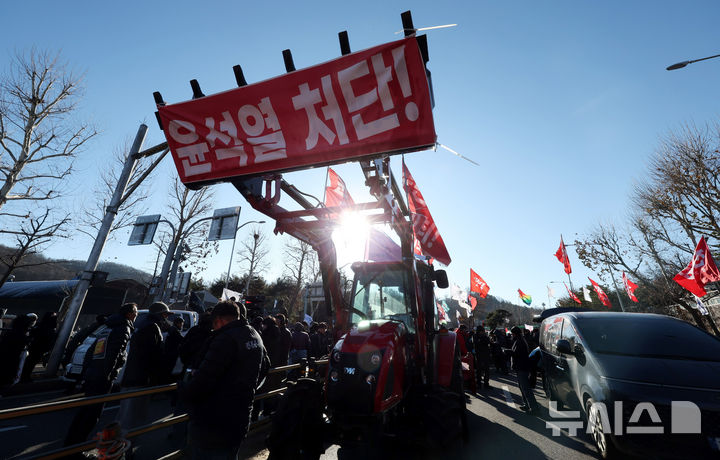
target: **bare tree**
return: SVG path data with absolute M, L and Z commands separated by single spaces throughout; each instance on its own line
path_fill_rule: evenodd
M 28 220 L 16 231 L 4 230 L 3 233 L 14 235 L 17 245 L 15 252 L 0 256 L 0 264 L 4 267 L 0 275 L 0 287 L 4 284 L 14 270 L 18 268 L 47 264 L 47 259 L 39 262 L 25 262 L 27 256 L 37 254 L 40 249 L 54 238 L 67 238 L 63 228 L 70 222 L 69 214 L 59 218 L 53 218 L 51 210 L 47 207 L 44 211 L 34 216 L 28 216 Z
M 17 54 L 11 64 L 10 71 L 0 82 L 0 172 L 4 180 L 0 189 L 0 210 L 10 201 L 38 201 L 49 200 L 59 196 L 59 185 L 73 172 L 73 163 L 77 154 L 89 140 L 96 135 L 96 130 L 85 124 L 74 125 L 71 121 L 79 97 L 82 93 L 81 78 L 68 71 L 57 55 L 33 50 L 26 55 Z
M 212 209 L 213 194 L 210 188 L 204 187 L 195 191 L 189 189 L 182 184 L 176 176 L 170 194 L 170 214 L 167 218 L 175 227 L 175 233 L 171 238 L 176 247 L 182 242 L 181 262 L 185 262 L 185 267 L 192 266 L 201 271 L 205 266 L 208 257 L 212 252 L 217 253 L 218 245 L 216 241 L 207 241 L 207 234 L 210 222 L 206 221 L 197 224 L 198 220 L 204 218 Z
M 94 203 L 86 203 L 81 213 L 81 225 L 77 230 L 87 235 L 94 238 L 101 224 L 106 212 L 107 207 L 117 186 L 120 174 L 127 160 L 130 149 L 130 145 L 127 142 L 123 149 L 119 149 L 114 152 L 111 164 L 107 166 L 103 165 L 98 186 L 94 191 L 95 199 Z M 138 160 L 131 174 L 126 191 L 119 206 L 117 216 L 114 220 L 109 232 L 110 238 L 116 230 L 132 226 L 136 217 L 145 214 L 147 209 L 144 204 L 149 195 L 148 184 L 146 180 L 155 168 L 168 152 L 166 150 L 152 161 L 146 157 Z
M 297 309 L 297 304 L 302 286 L 306 283 L 312 280 L 316 280 L 318 276 L 317 269 L 317 257 L 315 252 L 311 245 L 303 241 L 293 238 L 289 238 L 286 243 L 284 252 L 285 260 L 286 276 L 291 279 L 294 286 L 293 295 L 290 302 L 289 312 Z
M 255 226 L 250 234 L 245 240 L 241 242 L 241 246 L 237 252 L 241 263 L 246 267 L 246 271 L 254 277 L 259 276 L 267 270 L 270 262 L 266 259 L 270 251 L 268 247 L 267 236 L 262 230 L 261 226 Z

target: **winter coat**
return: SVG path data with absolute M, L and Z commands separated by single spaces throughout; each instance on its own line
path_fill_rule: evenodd
M 164 345 L 163 370 L 162 383 L 171 383 L 173 380 L 172 372 L 177 362 L 180 347 L 183 340 L 183 336 L 178 328 L 172 325 L 168 330 L 168 334 Z
M 265 328 L 261 334 L 262 340 L 267 352 L 270 362 L 271 367 L 283 366 L 287 364 L 287 359 L 281 347 L 281 338 L 279 326 L 274 325 L 270 325 Z M 279 388 L 281 385 L 284 374 L 280 373 L 274 373 L 267 376 L 266 383 L 262 388 L 262 393 L 269 390 Z
M 489 362 L 491 358 L 490 340 L 486 334 L 482 334 L 478 333 L 475 337 L 475 352 L 477 360 L 483 362 Z
M 100 394 L 107 391 L 126 361 L 126 348 L 134 329 L 133 322 L 120 314 L 114 314 L 107 319 L 105 332 L 99 337 L 95 341 L 86 353 L 83 366 L 85 383 L 84 388 L 87 393 Z
M 185 368 L 192 369 L 196 369 L 202 360 L 206 342 L 210 337 L 212 332 L 211 327 L 211 323 L 200 323 L 189 330 L 183 339 L 179 351 L 179 356 Z
M 130 340 L 130 348 L 122 382 L 122 387 L 130 387 L 154 385 L 160 383 L 162 374 L 163 352 L 164 348 L 161 325 L 164 320 L 160 315 L 148 314 L 143 320 L 136 321 L 135 330 Z
M 522 371 L 527 372 L 531 371 L 533 367 L 529 358 L 529 352 L 527 344 L 523 337 L 519 337 L 514 340 L 511 351 L 512 361 L 512 369 L 516 371 Z
M 25 351 L 30 339 L 28 335 L 28 325 L 23 323 L 25 317 L 18 317 L 13 322 L 12 330 L 4 331 L 0 337 L 0 387 L 7 385 L 11 385 L 14 381 L 18 373 L 22 353 Z
M 310 338 L 307 332 L 301 331 L 293 331 L 291 337 L 291 350 L 307 350 L 309 354 L 311 350 Z
M 255 391 L 262 374 L 266 372 L 271 364 L 260 336 L 243 317 L 227 324 L 212 333 L 207 351 L 197 370 L 193 374 L 189 382 L 180 385 L 180 395 L 188 404 L 190 413 L 189 434 L 193 442 L 202 448 L 224 448 L 238 446 L 247 433 Z
M 285 357 L 284 361 L 286 365 L 290 357 L 289 356 L 292 345 L 292 335 L 288 328 L 282 326 L 278 326 L 280 333 L 280 338 L 279 342 L 281 351 L 278 352 L 280 355 Z

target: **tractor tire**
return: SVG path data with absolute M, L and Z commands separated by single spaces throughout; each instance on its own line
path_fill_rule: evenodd
M 292 459 L 317 460 L 324 451 L 324 440 L 325 424 L 323 420 L 323 407 L 322 382 L 311 379 L 302 378 L 294 382 L 288 382 L 288 389 L 285 394 L 280 400 L 276 411 L 272 416 L 271 430 L 266 439 L 266 445 L 269 451 L 269 460 L 288 460 Z

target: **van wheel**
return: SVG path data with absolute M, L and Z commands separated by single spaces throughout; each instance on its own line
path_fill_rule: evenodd
M 610 460 L 619 458 L 619 453 L 611 438 L 610 433 L 605 430 L 601 413 L 598 407 L 590 397 L 586 402 L 585 408 L 586 410 L 588 427 L 592 440 L 602 459 Z

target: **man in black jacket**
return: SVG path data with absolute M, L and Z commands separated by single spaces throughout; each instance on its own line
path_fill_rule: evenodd
M 156 302 L 149 306 L 149 315 L 139 318 L 135 325 L 135 331 L 131 337 L 127 363 L 124 371 L 121 385 L 124 390 L 133 390 L 149 386 L 160 384 L 163 373 L 163 365 L 164 347 L 162 331 L 169 326 L 167 319 L 170 314 L 168 306 L 162 302 Z M 150 399 L 149 395 L 122 400 L 118 417 L 124 429 L 132 429 L 150 422 L 148 412 Z
M 125 362 L 125 350 L 134 328 L 134 321 L 138 313 L 136 304 L 129 303 L 122 306 L 117 314 L 111 316 L 105 321 L 106 329 L 95 341 L 86 353 L 83 368 L 84 383 L 83 387 L 86 396 L 90 396 L 106 394 L 111 390 L 112 384 Z M 65 446 L 84 442 L 98 421 L 103 409 L 104 404 L 99 404 L 80 408 L 74 417 L 64 443 Z
M 539 407 L 529 383 L 529 374 L 532 367 L 529 355 L 528 346 L 523 336 L 522 331 L 519 327 L 515 326 L 511 330 L 513 339 L 512 350 L 512 369 L 516 371 L 518 383 L 523 399 L 524 404 L 520 406 L 520 409 L 529 413 L 535 413 Z
M 251 327 L 234 302 L 224 300 L 215 306 L 212 313 L 213 331 L 201 363 L 193 373 L 189 382 L 181 386 L 180 393 L 190 408 L 189 436 L 193 459 L 220 458 L 237 458 L 240 443 L 246 435 L 250 419 L 254 395 L 260 379 L 267 373 L 270 363 L 260 335 Z

